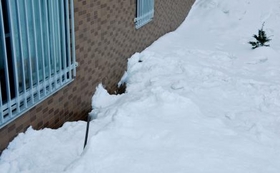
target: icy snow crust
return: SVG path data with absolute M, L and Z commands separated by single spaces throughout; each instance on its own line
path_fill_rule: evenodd
M 74 173 L 221 173 L 280 173 L 280 38 L 280 2 L 276 0 L 197 0 L 185 22 L 174 32 L 165 35 L 141 53 L 137 53 L 128 60 L 128 69 L 121 82 L 127 82 L 127 90 L 125 94 L 119 95 L 109 95 L 102 85 L 98 86 L 92 101 L 93 110 L 90 115 L 98 117 L 90 123 L 89 142 L 84 152 L 83 145 L 86 122 L 78 122 L 66 123 L 63 127 L 57 130 L 46 129 L 38 131 L 30 129 L 25 133 L 18 136 L 3 153 L 0 159 L 0 173 L 57 173 L 61 172 Z M 265 22 L 264 30 L 272 36 L 271 47 L 258 48 L 253 51 L 248 43 L 261 26 Z

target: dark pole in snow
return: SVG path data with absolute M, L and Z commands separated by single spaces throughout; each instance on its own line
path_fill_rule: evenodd
M 84 147 L 85 148 L 87 144 L 88 135 L 89 127 L 91 119 L 91 117 L 92 116 L 88 115 L 87 122 L 86 132 L 85 136 Z

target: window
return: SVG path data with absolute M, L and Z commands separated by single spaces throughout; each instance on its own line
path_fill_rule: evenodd
M 74 28 L 74 19 L 73 0 L 1 0 L 0 7 L 0 98 L 0 128 L 25 112 L 73 80 L 76 74 Z
M 152 20 L 154 16 L 154 0 L 136 0 L 137 4 L 137 8 L 135 21 L 135 25 L 136 29 L 138 29 L 146 24 Z

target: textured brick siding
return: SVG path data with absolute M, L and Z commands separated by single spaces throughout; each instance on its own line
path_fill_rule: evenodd
M 58 128 L 66 121 L 84 120 L 91 109 L 91 98 L 97 85 L 101 82 L 112 94 L 116 89 L 117 84 L 126 69 L 127 59 L 134 53 L 142 50 L 165 33 L 175 30 L 182 22 L 185 18 L 195 0 L 155 0 L 155 16 L 152 22 L 149 23 L 138 30 L 134 28 L 134 20 L 136 9 L 136 0 L 74 0 L 75 12 L 76 57 L 79 64 L 75 81 L 65 87 L 11 123 L 0 129 L 0 153 L 17 134 L 24 131 L 30 126 L 37 130 L 45 127 L 54 128 Z

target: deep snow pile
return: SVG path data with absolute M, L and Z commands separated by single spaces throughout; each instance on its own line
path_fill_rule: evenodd
M 41 172 L 59 172 L 76 173 L 80 172 L 117 173 L 177 173 L 181 172 L 202 173 L 208 172 L 213 173 L 278 173 L 280 169 L 280 38 L 280 2 L 276 0 L 197 0 L 193 7 L 189 16 L 179 29 L 162 37 L 151 46 L 141 53 L 137 53 L 128 60 L 128 69 L 121 82 L 127 82 L 127 90 L 125 94 L 119 95 L 109 95 L 103 87 L 99 85 L 92 101 L 93 110 L 91 114 L 98 117 L 91 124 L 89 142 L 85 150 L 82 150 L 85 130 L 85 122 L 66 123 L 61 129 L 35 131 L 30 128 L 25 134 L 20 134 L 3 153 L 0 159 L 0 172 L 6 173 Z M 271 47 L 263 47 L 252 50 L 248 42 L 261 26 L 264 21 L 267 36 L 272 36 Z

